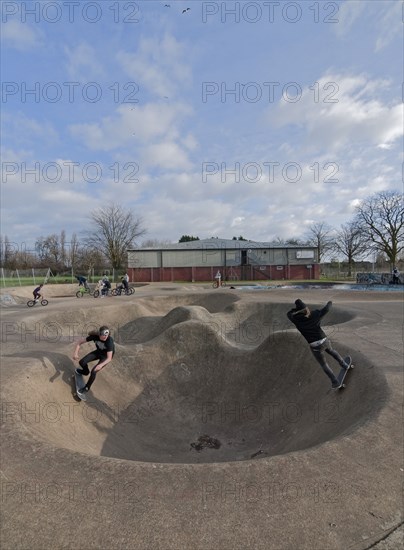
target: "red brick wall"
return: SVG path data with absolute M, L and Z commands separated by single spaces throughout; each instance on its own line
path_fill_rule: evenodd
M 231 268 L 220 267 L 222 277 L 237 281 L 248 280 L 264 281 L 273 280 L 302 280 L 319 279 L 320 275 L 320 266 L 317 264 L 311 264 L 312 268 L 308 269 L 306 265 L 296 265 L 282 266 L 282 269 L 277 269 L 277 266 L 264 266 L 264 270 L 251 266 L 242 266 Z M 165 268 L 129 268 L 128 272 L 131 282 L 167 282 L 180 281 L 199 282 L 214 281 L 218 267 L 167 267 Z

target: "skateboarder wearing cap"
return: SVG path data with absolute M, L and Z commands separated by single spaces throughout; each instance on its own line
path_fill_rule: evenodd
M 309 344 L 311 351 L 325 373 L 330 379 L 332 383 L 332 387 L 336 389 L 340 385 L 332 370 L 327 363 L 325 352 L 332 356 L 338 362 L 341 367 L 346 370 L 348 366 L 336 350 L 333 349 L 330 341 L 321 327 L 321 319 L 328 313 L 333 303 L 330 301 L 321 309 L 311 311 L 302 300 L 298 299 L 294 302 L 296 307 L 290 310 L 287 314 L 288 318 L 296 327 Z
M 80 369 L 76 367 L 76 373 L 84 376 L 91 376 L 85 385 L 78 393 L 82 394 L 83 393 L 88 392 L 96 377 L 96 374 L 109 363 L 111 362 L 115 351 L 115 346 L 114 341 L 110 334 L 110 329 L 106 326 L 101 326 L 98 332 L 91 333 L 84 339 L 79 340 L 76 344 L 73 359 L 77 362 L 79 359 L 78 353 L 82 344 L 93 341 L 96 345 L 96 349 L 86 355 L 79 361 Z M 88 363 L 94 361 L 99 361 L 92 369 L 90 374 Z

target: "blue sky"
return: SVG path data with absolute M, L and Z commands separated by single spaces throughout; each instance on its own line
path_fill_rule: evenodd
M 37 237 L 66 230 L 67 238 L 88 228 L 90 211 L 115 201 L 142 218 L 147 239 L 175 242 L 184 234 L 226 238 L 242 235 L 252 240 L 267 241 L 278 238 L 303 237 L 312 223 L 324 222 L 337 229 L 353 217 L 356 205 L 367 196 L 383 190 L 402 190 L 401 168 L 403 123 L 401 99 L 402 67 L 402 2 L 385 0 L 326 2 L 212 2 L 164 0 L 160 1 L 30 2 L 2 2 L 2 235 L 19 244 L 32 245 Z

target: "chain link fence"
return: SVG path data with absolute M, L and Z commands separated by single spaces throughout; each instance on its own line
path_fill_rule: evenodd
M 126 272 L 125 270 L 103 269 L 91 269 L 88 273 L 68 271 L 61 273 L 55 274 L 48 268 L 35 268 L 20 270 L 12 270 L 1 268 L 1 287 L 25 286 L 41 284 L 68 284 L 77 283 L 76 276 L 84 276 L 89 283 L 97 283 L 102 277 L 107 276 L 111 282 L 118 282 Z

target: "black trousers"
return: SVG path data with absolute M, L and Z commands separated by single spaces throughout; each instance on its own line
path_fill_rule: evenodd
M 89 391 L 91 386 L 94 382 L 96 377 L 97 372 L 95 370 L 99 363 L 100 363 L 107 358 L 96 351 L 93 351 L 84 356 L 79 362 L 79 364 L 83 371 L 83 376 L 88 376 L 90 373 L 90 377 L 85 386 Z M 97 360 L 97 364 L 92 368 L 91 375 L 89 370 L 88 363 L 92 362 Z

